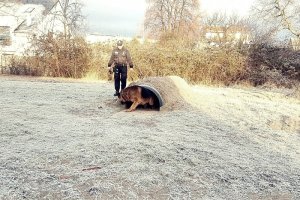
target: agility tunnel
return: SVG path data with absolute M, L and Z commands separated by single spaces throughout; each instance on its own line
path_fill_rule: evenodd
M 157 100 L 156 108 L 159 110 L 169 110 L 180 109 L 185 108 L 188 104 L 186 100 L 190 98 L 191 94 L 191 88 L 184 79 L 181 78 L 177 76 L 168 76 L 164 77 L 148 77 L 131 83 L 128 87 L 137 86 L 139 86 L 152 92 L 155 96 Z

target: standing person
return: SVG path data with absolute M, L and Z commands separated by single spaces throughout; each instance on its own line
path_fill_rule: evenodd
M 123 46 L 123 42 L 124 41 L 121 40 L 117 41 L 117 48 L 113 49 L 110 60 L 109 59 L 108 66 L 108 70 L 112 70 L 112 65 L 114 64 L 113 70 L 114 74 L 114 80 L 115 92 L 114 96 L 119 96 L 120 94 L 120 81 L 121 83 L 121 90 L 122 90 L 126 87 L 127 75 L 127 67 L 129 64 L 130 70 L 133 70 L 133 65 L 131 57 L 129 51 Z

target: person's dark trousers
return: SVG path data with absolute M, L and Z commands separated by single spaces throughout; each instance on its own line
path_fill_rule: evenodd
M 121 89 L 124 89 L 126 87 L 127 77 L 127 66 L 125 65 L 123 66 L 122 64 L 121 66 L 117 65 L 116 67 L 115 65 L 114 74 L 115 88 L 116 92 L 119 92 L 120 88 L 120 81 L 121 83 Z

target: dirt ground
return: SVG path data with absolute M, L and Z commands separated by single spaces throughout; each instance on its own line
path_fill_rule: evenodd
M 0 76 L 0 199 L 155 199 L 202 199 L 206 200 L 241 199 L 277 200 L 300 199 L 300 100 L 289 96 L 290 91 L 280 92 L 273 92 L 255 88 L 230 88 L 199 86 L 189 86 L 182 79 L 174 78 L 164 83 L 166 88 L 171 81 L 176 87 L 176 93 L 169 93 L 165 107 L 158 111 L 140 109 L 130 113 L 124 112 L 124 107 L 117 102 L 113 95 L 113 84 L 110 82 L 39 78 Z

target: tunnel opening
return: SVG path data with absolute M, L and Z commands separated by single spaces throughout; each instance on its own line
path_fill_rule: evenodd
M 157 101 L 157 105 L 160 111 L 168 111 L 179 110 L 183 109 L 188 108 L 190 104 L 186 99 L 193 99 L 193 93 L 191 88 L 185 80 L 177 76 L 167 76 L 165 77 L 148 77 L 138 80 L 134 82 L 130 83 L 128 87 L 137 86 L 150 90 L 155 96 Z
M 144 105 L 140 105 L 136 108 L 139 109 L 148 109 L 160 111 L 160 107 L 162 107 L 164 103 L 162 98 L 159 92 L 153 87 L 148 85 L 142 84 L 137 84 L 135 85 L 131 85 L 128 87 L 138 86 L 142 88 L 141 95 L 143 98 L 147 98 L 152 97 L 154 98 L 154 105 L 152 106 L 148 104 Z M 125 107 L 128 109 L 133 103 L 134 102 L 128 101 L 126 102 L 125 103 Z

